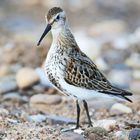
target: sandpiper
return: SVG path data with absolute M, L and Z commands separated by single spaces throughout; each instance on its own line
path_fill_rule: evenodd
M 83 101 L 84 108 L 85 108 L 88 119 L 88 122 L 89 126 L 92 126 L 92 122 L 89 113 L 88 109 L 87 98 L 98 96 L 110 96 L 115 97 L 122 98 L 130 102 L 133 102 L 128 98 L 125 96 L 130 96 L 133 94 L 129 92 L 118 88 L 113 86 L 98 69 L 91 59 L 85 54 L 81 51 L 77 44 L 73 35 L 68 25 L 68 24 L 65 12 L 60 8 L 58 7 L 53 7 L 53 8 L 49 10 L 46 19 L 48 22 L 47 26 L 39 41 L 37 45 L 41 45 L 40 44 L 42 40 L 49 31 L 51 30 L 53 38 L 53 41 L 45 62 L 45 72 L 49 80 L 54 86 L 58 90 L 66 95 L 73 97 L 76 101 L 77 111 L 77 121 L 75 129 L 79 128 L 80 109 L 79 102 L 79 101 Z

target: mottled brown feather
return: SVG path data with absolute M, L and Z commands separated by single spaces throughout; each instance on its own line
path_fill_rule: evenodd
M 71 52 L 69 52 L 69 58 L 70 58 L 68 62 L 67 62 L 65 78 L 65 81 L 70 84 L 75 86 L 91 90 L 94 90 L 103 93 L 112 95 L 116 95 L 121 96 L 123 97 L 132 95 L 132 93 L 125 91 L 121 89 L 115 87 L 111 85 L 111 84 L 105 77 L 97 68 L 95 64 L 82 52 L 81 51 L 76 49 L 77 48 L 72 48 Z
M 48 21 L 55 15 L 58 13 L 64 11 L 59 7 L 54 7 L 48 11 L 47 17 Z

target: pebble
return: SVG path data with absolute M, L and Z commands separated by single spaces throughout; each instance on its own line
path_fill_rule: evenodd
M 27 117 L 29 118 L 27 118 L 29 122 L 33 122 L 40 123 L 46 120 L 47 116 L 46 118 L 46 115 L 38 114 L 36 115 L 31 115 Z
M 104 128 L 100 127 L 89 127 L 91 128 L 87 128 L 84 133 L 84 134 L 88 139 L 93 140 L 97 140 L 95 139 L 101 140 L 101 138 L 103 138 L 106 134 L 107 136 L 107 132 Z
M 114 139 L 119 140 L 124 140 L 128 139 L 128 138 L 127 134 L 123 131 L 118 131 L 114 133 Z
M 104 120 L 99 120 L 94 123 L 94 127 L 99 127 L 103 128 L 107 131 L 110 131 L 115 129 L 117 125 L 117 121 L 112 119 L 102 119 Z
M 7 78 L 9 77 L 6 77 L 1 80 L 0 81 L 0 94 L 3 94 L 8 92 L 13 91 L 17 89 L 17 84 L 14 78 L 13 80 L 11 77 Z
M 47 121 L 50 125 L 57 124 L 74 124 L 77 122 L 75 120 L 61 116 L 52 115 L 48 115 L 47 117 Z
M 111 115 L 117 115 L 125 113 L 127 114 L 132 113 L 132 109 L 123 104 L 119 103 L 117 103 L 113 105 L 110 110 Z
M 6 109 L 2 108 L 0 108 L 0 116 L 7 116 L 9 113 L 10 112 Z
M 20 88 L 22 89 L 27 88 L 38 82 L 39 82 L 39 77 L 35 71 L 36 70 L 26 67 L 21 69 L 17 72 L 16 79 L 17 83 Z
M 62 100 L 61 96 L 57 95 L 52 95 L 40 94 L 36 94 L 38 95 L 33 95 L 30 99 L 30 103 L 33 104 L 44 104 L 48 105 L 59 104 Z
M 140 128 L 135 128 L 131 130 L 129 134 L 129 140 L 139 140 L 140 138 Z
M 52 87 L 52 85 L 47 78 L 47 77 L 43 69 L 44 68 L 36 68 L 35 70 L 38 75 L 40 79 L 40 84 L 46 87 Z
M 3 100 L 6 101 L 11 101 L 15 103 L 15 102 L 24 103 L 28 101 L 29 100 L 25 97 L 20 96 L 20 93 L 16 92 L 10 92 L 12 93 L 8 93 L 3 96 Z
M 85 139 L 82 135 L 72 132 L 65 132 L 61 134 L 60 137 L 61 140 L 85 140 Z

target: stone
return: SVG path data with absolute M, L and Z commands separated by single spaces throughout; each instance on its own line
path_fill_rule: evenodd
M 61 134 L 60 137 L 61 140 L 85 140 L 85 139 L 82 135 L 74 133 L 75 132 L 65 132 Z
M 140 128 L 135 128 L 131 130 L 129 134 L 129 140 L 139 140 L 140 138 Z
M 11 101 L 15 103 L 15 102 L 24 103 L 28 101 L 28 99 L 26 97 L 24 98 L 21 96 L 20 95 L 18 92 L 12 92 L 8 93 L 3 96 L 3 100 L 7 101 Z
M 17 84 L 14 78 L 12 77 L 13 78 L 9 77 L 5 77 L 1 79 L 0 80 L 0 94 L 3 94 L 8 92 L 13 91 L 17 89 Z
M 111 108 L 110 111 L 111 115 L 117 115 L 125 113 L 127 114 L 132 113 L 132 109 L 123 104 L 119 103 L 115 103 Z
M 61 96 L 57 95 L 52 95 L 40 94 L 36 94 L 38 95 L 33 95 L 30 99 L 30 103 L 33 104 L 41 104 L 50 105 L 59 104 L 62 100 Z
M 118 131 L 114 133 L 114 139 L 121 140 L 127 140 L 128 138 L 127 134 L 125 133 L 127 132 L 122 131 Z
M 36 70 L 26 67 L 25 67 L 21 69 L 17 72 L 16 78 L 17 84 L 19 87 L 20 88 L 22 89 L 27 88 L 38 82 L 39 82 L 39 77 L 35 71 Z
M 43 69 L 44 68 L 36 68 L 35 70 L 38 75 L 40 79 L 40 84 L 46 87 L 52 87 L 52 85 L 47 78 L 47 77 Z
M 29 122 L 33 122 L 40 123 L 46 120 L 47 116 L 46 118 L 46 115 L 38 114 L 36 115 L 31 115 L 27 117 L 29 118 L 27 118 Z
M 61 116 L 51 115 L 47 115 L 47 122 L 51 125 L 58 124 L 62 125 L 63 124 L 74 124 L 77 122 L 75 120 Z
M 10 112 L 6 109 L 2 108 L 0 108 L 0 116 L 7 116 L 9 113 Z
M 107 131 L 109 131 L 114 130 L 117 126 L 117 121 L 112 119 L 102 119 L 104 120 L 99 120 L 94 123 L 94 127 L 99 127 L 103 128 Z
M 140 70 L 134 70 L 132 74 L 133 78 L 137 80 L 140 80 Z
M 107 132 L 104 128 L 100 127 L 89 127 L 91 128 L 87 128 L 84 133 L 85 135 L 85 136 L 89 137 L 90 136 L 91 138 L 91 134 L 94 134 L 95 137 L 98 136 L 102 137 L 108 134 L 107 133 Z
M 130 86 L 130 90 L 135 93 L 138 93 L 139 95 L 140 91 L 140 80 L 135 80 L 137 81 L 132 81 Z

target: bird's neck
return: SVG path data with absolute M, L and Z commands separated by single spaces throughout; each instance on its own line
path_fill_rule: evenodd
M 71 32 L 71 31 L 68 25 L 66 25 L 57 29 L 52 29 L 53 43 L 57 44 L 57 45 L 66 47 L 71 46 L 77 46 L 77 44 L 73 35 Z

